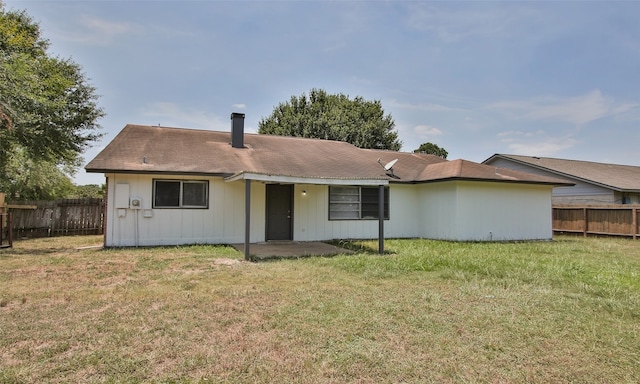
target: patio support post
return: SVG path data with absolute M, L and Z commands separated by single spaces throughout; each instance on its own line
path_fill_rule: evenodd
M 244 257 L 246 261 L 250 261 L 250 222 L 251 200 L 251 180 L 246 178 L 245 183 L 245 229 L 244 252 Z
M 378 234 L 379 240 L 379 252 L 382 256 L 384 253 L 384 200 L 385 202 L 384 195 L 384 185 L 379 185 L 379 202 L 378 200 L 379 208 L 379 236 Z

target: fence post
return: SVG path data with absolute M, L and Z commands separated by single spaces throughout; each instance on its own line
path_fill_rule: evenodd
M 49 237 L 53 237 L 55 236 L 56 224 L 56 216 L 57 204 L 57 200 L 53 202 L 51 212 L 49 228 Z
M 586 237 L 587 237 L 588 227 L 588 215 L 586 206 L 583 210 L 584 223 L 583 228 L 583 236 Z
M 8 243 L 9 247 L 12 247 L 13 240 L 12 231 L 13 225 L 12 214 L 10 211 L 8 214 L 7 212 L 7 216 L 8 236 Z
M 637 214 L 638 212 L 636 207 L 633 207 L 632 210 L 632 215 L 633 235 L 633 239 L 635 240 L 637 239 L 638 231 L 638 219 Z
M 11 248 L 13 244 L 12 228 L 13 226 L 12 213 L 8 212 L 4 213 L 0 212 L 0 248 Z M 5 227 L 7 231 L 7 245 L 3 245 L 4 241 L 4 235 Z M 6 227 L 5 226 L 6 223 Z

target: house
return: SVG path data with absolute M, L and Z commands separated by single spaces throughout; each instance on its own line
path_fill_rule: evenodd
M 493 167 L 464 160 L 449 161 L 430 155 L 358 148 L 346 142 L 244 133 L 244 115 L 235 113 L 231 115 L 231 132 L 223 132 L 136 125 L 128 125 L 85 167 L 88 172 L 104 173 L 107 180 L 105 246 L 165 245 L 203 243 L 247 244 L 275 240 L 316 241 L 343 239 L 425 238 L 470 241 L 497 240 L 535 240 L 552 238 L 550 193 L 554 186 L 570 184 L 560 179 Z
M 483 164 L 537 174 L 542 176 L 563 178 L 574 183 L 574 186 L 558 186 L 553 189 L 552 200 L 554 204 L 640 204 L 640 166 L 621 165 L 604 163 L 563 159 L 502 154 L 495 154 L 483 162 Z

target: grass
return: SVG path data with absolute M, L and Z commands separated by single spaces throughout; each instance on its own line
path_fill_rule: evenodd
M 377 242 L 351 242 L 343 245 L 359 250 L 358 254 L 256 263 L 241 262 L 243 255 L 229 246 L 200 246 L 102 250 L 85 247 L 102 241 L 92 236 L 18 241 L 13 248 L 0 251 L 0 383 L 75 382 L 353 383 L 627 383 L 640 382 L 640 243 L 632 240 L 561 237 L 552 242 L 510 243 L 458 243 L 421 240 L 387 240 L 387 255 L 376 255 Z

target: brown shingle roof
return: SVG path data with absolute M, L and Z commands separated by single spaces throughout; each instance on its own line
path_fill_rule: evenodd
M 572 179 L 577 179 L 607 187 L 615 190 L 627 192 L 636 192 L 640 191 L 640 166 L 623 165 L 585 161 L 540 157 L 536 157 L 505 154 L 496 154 L 485 161 L 485 163 L 495 158 L 502 158 L 528 165 L 554 173 L 561 177 L 566 177 Z
M 416 183 L 458 178 L 563 185 L 563 180 L 503 169 L 498 172 L 493 167 L 462 160 L 448 161 L 432 155 L 358 148 L 346 142 L 255 134 L 244 134 L 244 148 L 233 148 L 230 144 L 230 132 L 223 132 L 136 125 L 128 125 L 85 167 L 88 172 L 192 174 L 229 176 L 245 172 L 305 178 L 358 179 L 387 179 L 392 182 Z M 394 159 L 399 159 L 393 169 L 393 177 L 389 176 L 378 162 L 378 158 L 383 165 Z

